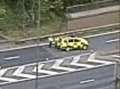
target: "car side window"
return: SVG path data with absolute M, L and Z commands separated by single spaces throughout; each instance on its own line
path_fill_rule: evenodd
M 69 42 L 74 42 L 74 40 L 72 39 L 70 39 Z
M 81 45 L 85 45 L 82 41 L 81 44 Z
M 73 40 L 76 42 L 80 42 L 81 41 L 77 39 Z
M 58 42 L 61 42 L 62 41 L 61 37 Z
M 65 43 L 67 43 L 67 40 L 64 40 Z

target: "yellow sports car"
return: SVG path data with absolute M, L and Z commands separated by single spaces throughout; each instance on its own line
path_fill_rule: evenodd
M 59 38 L 59 37 L 55 39 L 57 40 L 54 40 L 54 43 L 55 47 L 63 50 L 69 51 L 75 49 L 84 50 L 88 49 L 88 41 L 86 39 L 78 37 L 61 37 Z

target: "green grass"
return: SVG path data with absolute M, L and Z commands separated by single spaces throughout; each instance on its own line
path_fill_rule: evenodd
M 16 39 L 16 40 L 19 39 L 31 37 L 40 36 L 49 34 L 56 33 L 61 31 L 60 26 L 61 28 L 61 19 L 56 19 L 52 21 L 50 21 L 42 25 L 40 25 L 40 28 L 32 27 L 22 27 L 24 26 L 19 20 L 18 21 L 15 17 L 11 19 L 9 18 L 3 18 L 5 19 L 1 20 L 0 25 L 0 32 L 4 35 L 8 36 L 8 37 Z

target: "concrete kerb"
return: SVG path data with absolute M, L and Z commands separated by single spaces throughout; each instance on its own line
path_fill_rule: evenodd
M 106 55 L 110 55 L 116 53 L 114 54 L 119 53 L 120 53 L 120 50 L 118 49 L 116 50 L 108 51 L 107 53 L 104 51 L 99 51 L 100 55 L 105 56 Z
M 50 44 L 48 43 L 43 43 L 41 44 L 36 44 L 24 46 L 17 47 L 13 48 L 9 48 L 8 50 L 8 48 L 6 49 L 0 50 L 0 52 L 10 51 L 14 50 L 25 49 L 35 47 L 39 46 L 37 47 L 42 46 L 44 46 Z
M 106 51 L 108 52 L 104 51 L 99 51 L 98 54 L 98 58 L 102 57 L 100 58 L 103 60 L 105 60 L 115 62 L 119 64 L 120 64 L 120 60 L 116 58 L 113 58 L 111 55 L 113 54 L 120 53 L 120 50 L 113 50 L 111 51 Z
M 72 33 L 82 32 L 92 30 L 90 29 L 95 29 L 108 27 L 112 27 L 120 25 L 120 23 L 116 23 L 114 24 L 110 24 L 108 25 L 95 27 L 87 28 L 79 30 L 79 29 L 74 31 L 64 32 L 66 33 L 62 32 L 64 33 L 59 33 L 47 35 L 44 36 L 31 38 L 19 40 L 20 41 L 13 41 L 15 40 L 9 41 L 13 44 L 16 42 L 20 43 L 24 43 L 28 41 L 36 41 L 37 43 L 38 40 L 45 39 L 51 36 L 55 37 L 56 36 L 64 35 Z M 0 50 L 0 52 L 8 51 L 22 49 L 33 47 L 40 46 L 44 46 L 50 44 L 48 43 L 43 43 L 41 44 L 35 44 L 29 45 L 19 46 L 18 48 L 18 46 L 14 48 L 9 48 Z M 94 35 L 90 35 L 89 37 L 83 37 L 86 38 L 94 37 Z M 95 36 L 95 37 L 100 35 L 103 35 L 101 34 L 95 34 Z M 117 32 L 119 31 L 115 31 L 115 33 Z M 111 33 L 111 32 L 110 31 L 110 33 Z M 112 31 L 112 33 L 113 33 L 113 32 Z
M 113 24 L 112 24 L 100 26 L 87 28 L 74 30 L 74 31 L 63 32 L 59 33 L 51 34 L 38 37 L 34 37 L 30 38 L 22 39 L 18 41 L 13 41 L 17 44 L 22 43 L 29 41 L 36 41 L 34 42 L 40 41 L 44 39 L 47 39 L 49 37 L 54 37 L 59 36 L 68 35 L 74 33 L 79 33 L 77 32 L 81 33 L 87 31 L 91 31 L 97 29 L 107 28 L 108 30 L 108 28 L 115 29 L 116 27 L 120 25 L 120 23 L 115 23 Z
M 105 25 L 101 26 L 93 27 L 89 28 L 79 29 L 72 31 L 58 33 L 47 35 L 42 36 L 38 37 L 35 37 L 29 38 L 18 40 L 12 39 L 8 37 L 6 37 L 4 38 L 8 40 L 0 42 L 3 43 L 10 43 L 19 45 L 20 43 L 20 45 L 28 42 L 28 43 L 31 42 L 36 42 L 47 39 L 48 37 L 52 37 L 61 36 L 68 35 L 74 33 L 79 33 L 77 32 L 82 33 L 86 31 L 93 31 L 97 29 L 100 30 L 103 28 L 105 28 L 110 29 L 108 28 L 115 29 L 117 27 L 118 29 L 117 25 L 118 27 L 120 24 L 120 23 L 116 23 L 114 24 Z
M 99 36 L 111 34 L 118 33 L 120 32 L 119 30 L 115 30 L 117 31 L 105 33 L 101 34 L 97 34 L 85 36 L 82 37 L 84 38 L 94 38 Z
M 104 7 L 97 10 L 91 10 L 88 12 L 89 11 L 84 11 L 75 13 L 71 13 L 66 15 L 70 21 L 71 20 L 83 18 L 86 18 L 100 15 L 104 14 L 109 13 L 119 12 L 119 8 L 120 6 L 116 5 L 118 6 L 106 7 Z
M 22 49 L 34 47 L 45 46 L 49 44 L 50 43 L 43 43 L 41 44 L 35 44 L 23 46 L 18 47 L 14 48 L 12 48 L 1 50 L 0 51 L 1 52 L 14 50 Z M 83 37 L 86 38 L 91 38 L 99 36 L 111 34 L 120 32 L 119 30 L 117 31 L 111 32 L 99 34 L 91 35 L 87 37 Z
M 106 6 L 114 6 L 114 5 L 118 5 L 118 2 L 114 2 L 113 0 L 103 0 L 103 1 L 97 1 L 92 3 L 86 3 L 86 4 L 78 4 L 78 5 L 69 6 L 69 7 L 67 7 L 67 12 L 69 12 L 69 10 L 74 9 L 74 8 L 80 8 L 79 11 L 81 11 L 81 9 L 82 7 L 85 8 L 85 10 L 84 11 L 86 10 L 90 10 L 94 8 L 94 9 L 96 9 L 101 7 L 101 4 L 102 4 L 102 7 L 106 7 Z M 93 7 L 93 8 L 88 8 L 88 6 L 94 6 L 97 5 L 97 7 Z M 86 9 L 85 7 L 87 7 Z M 106 4 L 108 4 L 106 5 Z M 113 4 L 111 5 L 111 4 Z M 75 11 L 75 10 L 74 11 Z M 82 11 L 83 11 L 83 10 Z

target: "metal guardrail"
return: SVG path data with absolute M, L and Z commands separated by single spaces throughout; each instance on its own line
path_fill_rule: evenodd
M 66 13 L 73 13 L 83 11 L 95 9 L 99 8 L 104 7 L 110 6 L 119 5 L 119 0 L 105 0 L 101 1 L 96 1 L 89 3 L 85 4 L 81 4 L 68 7 L 67 8 Z
M 19 45 L 24 45 L 29 44 L 27 45 L 31 44 L 35 44 L 37 41 L 38 43 L 44 41 L 44 43 L 46 39 L 47 41 L 48 37 L 64 36 L 69 36 L 74 34 L 77 35 L 83 35 L 83 36 L 87 34 L 88 35 L 90 35 L 94 33 L 95 34 L 99 33 L 101 31 L 105 32 L 108 31 L 113 31 L 119 29 L 120 29 L 120 23 L 116 23 L 114 24 L 113 24 L 102 26 L 88 28 L 73 30 L 75 31 L 70 31 L 58 33 L 46 35 L 37 37 L 33 37 L 19 40 L 11 39 L 10 39 L 6 41 L 1 41 L 0 44 L 3 44 L 1 45 L 5 44 L 9 44 L 11 48 L 11 44 L 12 46 Z
M 79 29 L 72 31 L 63 32 L 59 33 L 46 35 L 37 37 L 33 37 L 24 39 L 18 40 L 11 39 L 10 41 L 10 39 L 6 41 L 1 41 L 0 43 L 3 47 L 5 44 L 5 47 L 1 49 L 8 48 L 17 47 L 25 45 L 29 45 L 38 43 L 42 42 L 46 42 L 46 41 L 48 38 L 49 37 L 64 36 L 69 36 L 74 34 L 77 35 L 81 36 L 80 35 L 82 36 L 91 35 L 94 34 L 92 33 L 96 34 L 102 31 L 103 32 L 113 31 L 119 29 L 120 29 L 120 23 L 116 23 L 116 24 L 107 25 L 105 26 L 93 27 L 89 28 Z M 9 46 L 6 46 L 7 45 Z
M 87 32 L 88 33 L 89 32 L 90 33 L 98 31 L 102 30 L 100 31 L 104 30 L 104 32 L 107 30 L 111 30 L 120 29 L 120 23 L 115 23 L 117 24 L 112 24 L 103 26 L 95 27 L 88 28 L 73 30 L 75 31 L 70 31 L 58 33 L 46 35 L 38 37 L 34 37 L 26 39 L 22 39 L 17 41 L 13 41 L 17 44 L 24 43 L 34 42 L 32 43 L 44 40 L 48 38 L 48 37 L 52 37 L 61 36 L 70 35 L 74 33 L 81 34 L 83 34 Z

